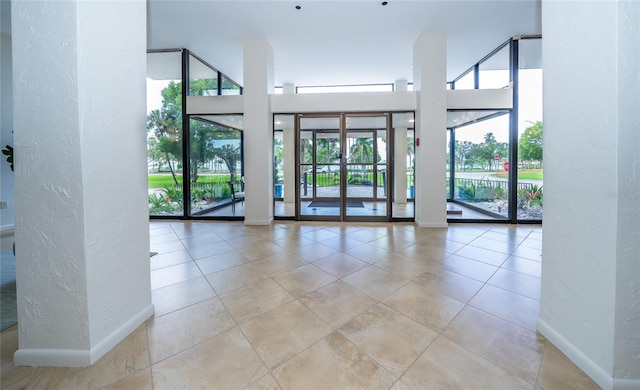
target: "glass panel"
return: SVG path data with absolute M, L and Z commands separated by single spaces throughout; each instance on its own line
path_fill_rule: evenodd
M 340 182 L 340 133 L 337 131 L 325 131 L 319 130 L 315 132 L 315 155 L 316 163 L 312 172 L 316 194 L 316 198 L 340 198 Z
M 221 94 L 224 95 L 240 95 L 241 93 L 241 89 L 239 85 L 224 75 L 222 75 L 222 79 Z
M 212 96 L 218 94 L 218 72 L 202 62 L 192 55 L 189 55 L 189 95 L 194 96 Z
M 244 216 L 244 184 L 242 178 L 242 132 L 211 120 L 216 116 L 205 116 L 190 119 L 190 165 L 191 211 L 192 215 L 207 216 Z
M 149 200 L 149 214 L 153 216 L 183 216 L 182 176 L 182 104 L 181 69 L 181 51 L 173 52 L 153 52 L 147 54 L 147 86 L 148 178 Z
M 313 164 L 313 131 L 300 131 L 300 140 L 299 145 L 300 149 L 299 154 L 300 152 L 300 164 Z
M 374 181 L 373 185 L 377 188 L 377 199 L 386 199 L 387 195 L 387 134 L 386 130 L 377 130 L 376 133 L 377 139 L 376 143 L 377 161 L 376 173 L 374 176 Z
M 347 164 L 360 163 L 366 163 L 371 164 L 375 162 L 374 152 L 373 131 L 363 131 L 355 132 L 351 131 L 347 133 L 346 142 L 346 158 Z
M 363 117 L 359 116 L 347 116 L 346 121 L 345 155 L 346 163 L 346 216 L 387 216 L 386 197 L 387 192 L 386 185 L 387 152 L 386 141 L 387 116 L 379 116 Z
M 414 113 L 394 113 L 392 116 L 392 125 L 394 133 L 394 153 L 395 159 L 393 181 L 393 193 L 392 216 L 395 218 L 414 218 L 414 204 L 412 201 L 414 194 L 413 166 L 414 160 Z
M 318 175 L 314 175 L 311 171 L 311 166 L 301 167 L 300 168 L 301 172 L 300 213 L 302 216 L 335 217 L 340 217 L 340 200 L 339 195 L 340 171 L 336 170 Z M 311 182 L 312 178 L 316 178 L 317 182 Z
M 320 118 L 308 117 L 301 117 L 300 122 L 299 148 L 300 160 L 300 199 L 299 208 L 301 216 L 332 217 L 337 219 L 341 216 L 340 203 L 340 138 L 339 125 L 340 121 L 338 117 L 324 117 Z
M 294 115 L 274 115 L 274 216 L 283 217 L 291 217 L 295 216 L 295 193 L 296 189 L 295 170 L 295 142 Z
M 322 131 L 315 131 L 316 143 L 316 163 L 318 164 L 318 168 L 322 168 L 323 173 L 331 170 L 329 166 L 320 167 L 320 164 L 328 164 L 326 163 L 336 164 L 340 164 L 340 136 L 339 132 L 335 131 L 326 132 Z
M 456 90 L 476 89 L 475 88 L 475 86 L 474 71 L 472 70 L 468 72 L 468 73 L 458 80 L 454 82 L 454 86 Z
M 349 164 L 347 170 L 347 198 L 353 198 L 364 199 L 366 198 L 373 199 L 374 196 L 373 191 L 374 180 L 373 169 L 373 165 L 359 165 Z
M 283 138 L 284 138 L 282 130 L 275 130 L 274 133 L 273 145 L 274 147 L 273 154 L 274 152 L 274 173 L 273 177 L 274 187 L 274 198 L 282 201 L 283 195 L 284 171 L 284 145 Z
M 455 129 L 455 142 L 454 146 L 455 162 L 455 178 L 454 199 L 462 203 L 453 206 L 454 214 L 449 213 L 449 218 L 481 219 L 508 219 L 508 196 L 509 182 L 508 175 L 503 168 L 504 162 L 508 161 L 509 141 L 509 115 L 502 115 Z
M 518 149 L 518 219 L 529 220 L 542 220 L 543 210 L 543 152 L 542 139 L 543 131 L 541 48 L 541 39 L 521 39 L 519 43 L 519 101 L 518 110 L 519 114 L 518 135 L 519 140 Z
M 450 192 L 450 182 L 451 160 L 451 130 L 447 128 L 446 135 L 446 199 L 449 200 L 451 199 Z
M 509 44 L 508 44 L 479 65 L 479 88 L 484 89 L 500 89 L 508 87 L 510 82 L 510 75 Z

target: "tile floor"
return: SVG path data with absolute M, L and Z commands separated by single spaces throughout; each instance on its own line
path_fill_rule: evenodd
M 93 366 L 88 368 L 42 368 L 13 367 L 12 356 L 17 347 L 17 327 L 2 332 L 2 389 L 34 388 L 59 389 L 246 389 L 349 389 L 387 388 L 399 389 L 469 388 L 486 389 L 594 389 L 599 387 L 534 329 L 539 310 L 541 226 L 473 225 L 452 225 L 447 229 L 420 229 L 411 224 L 336 224 L 285 222 L 259 227 L 230 222 L 150 222 L 151 250 L 160 253 L 151 258 L 151 285 L 156 314 Z

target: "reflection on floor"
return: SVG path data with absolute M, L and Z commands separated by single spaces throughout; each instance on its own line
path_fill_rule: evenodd
M 387 206 L 385 201 L 379 202 L 371 202 L 363 201 L 365 208 L 352 207 L 354 208 L 347 208 L 347 215 L 354 216 L 385 216 L 387 213 Z M 392 205 L 392 216 L 395 218 L 414 218 L 414 211 L 413 202 L 409 202 L 402 204 L 393 202 Z M 310 201 L 305 201 L 301 203 L 302 215 L 330 215 L 339 216 L 339 209 L 335 208 L 317 208 L 309 207 Z M 295 203 L 291 202 L 275 201 L 274 214 L 277 217 L 295 217 Z
M 447 229 L 422 229 L 410 223 L 307 223 L 286 221 L 266 226 L 246 226 L 241 222 L 215 222 L 155 221 L 150 223 L 151 249 L 160 253 L 150 259 L 152 296 L 156 314 L 91 368 L 13 368 L 11 357 L 18 345 L 16 326 L 2 333 L 2 388 L 46 388 L 69 389 L 101 388 L 124 389 L 178 388 L 201 389 L 285 388 L 298 389 L 406 388 L 559 389 L 572 388 L 591 389 L 599 388 L 557 349 L 534 330 L 539 311 L 542 234 L 540 225 L 452 225 Z

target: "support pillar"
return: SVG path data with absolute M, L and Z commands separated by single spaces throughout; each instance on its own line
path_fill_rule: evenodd
M 16 219 L 16 259 L 19 348 L 14 357 L 16 365 L 39 366 L 90 366 L 153 314 L 150 289 L 146 143 L 146 7 L 145 1 L 101 2 L 13 1 L 11 6 L 13 59 Z
M 415 135 L 419 142 L 415 152 L 415 220 L 417 225 L 421 227 L 447 227 L 446 202 L 446 112 L 446 36 L 444 32 L 421 33 L 414 45 L 414 89 L 417 93 L 417 102 Z
M 294 128 L 284 128 L 283 133 L 283 137 L 284 183 L 284 202 L 292 205 L 295 201 L 295 168 L 296 164 L 295 159 L 295 132 Z M 295 89 L 294 84 L 290 83 L 283 83 L 283 90 L 284 94 L 295 94 Z
M 407 204 L 407 166 L 406 162 L 407 154 L 407 127 L 394 127 L 394 184 L 394 202 L 398 204 Z M 407 80 L 397 80 L 395 83 L 395 91 L 407 91 Z
M 273 151 L 271 147 L 273 135 L 273 116 L 271 111 L 269 94 L 273 92 L 274 68 L 274 62 L 273 50 L 269 42 L 264 38 L 254 38 L 244 41 L 244 82 L 243 95 L 244 105 L 245 187 L 245 225 L 269 225 L 273 219 Z
M 542 1 L 542 53 L 544 73 L 544 148 L 545 180 L 541 303 L 537 329 L 598 384 L 604 389 L 640 389 L 640 239 L 640 161 L 637 156 L 640 145 L 640 113 L 637 108 L 640 82 L 640 29 L 640 3 L 632 1 L 583 3 Z M 587 183 L 597 183 L 586 196 L 576 196 L 576 189 Z

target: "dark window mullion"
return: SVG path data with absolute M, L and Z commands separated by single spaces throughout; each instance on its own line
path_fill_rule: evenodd
M 189 58 L 190 52 L 186 49 L 182 49 L 182 88 L 181 95 L 182 108 L 181 112 L 182 120 L 182 137 L 183 141 L 182 146 L 182 153 L 183 157 L 182 161 L 183 169 L 183 178 L 182 182 L 183 186 L 183 219 L 189 218 L 191 213 L 190 176 L 190 122 L 187 114 L 187 98 L 190 92 L 189 67 Z

